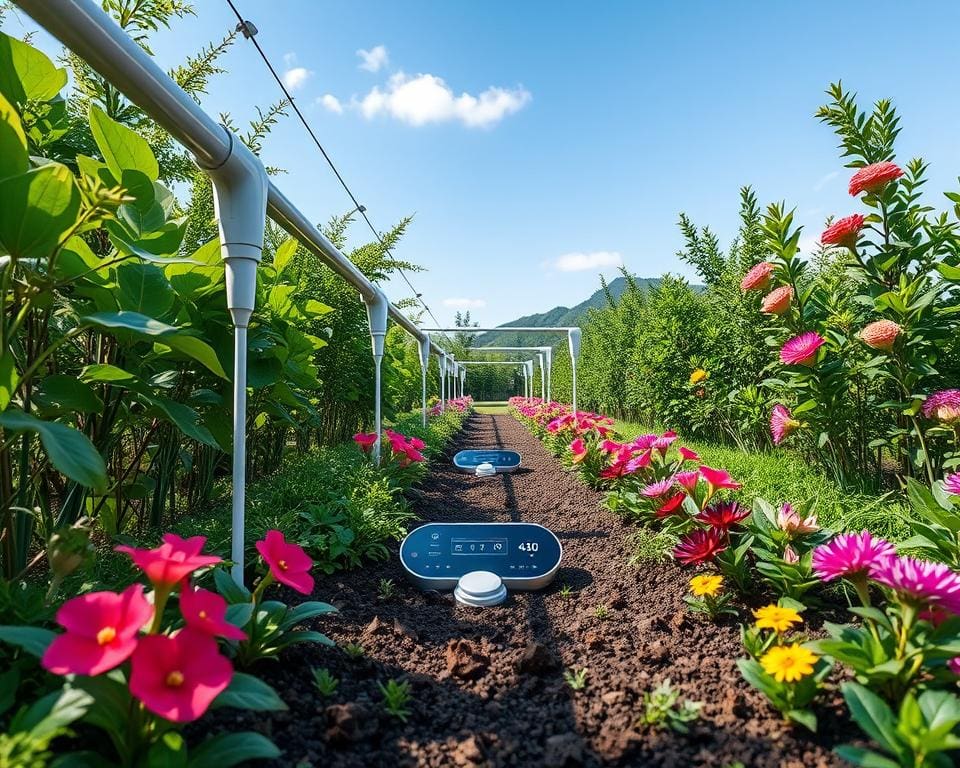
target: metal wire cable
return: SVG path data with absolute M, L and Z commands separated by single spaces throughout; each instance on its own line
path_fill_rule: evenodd
M 416 299 L 434 322 L 437 327 L 441 326 L 420 293 L 416 289 L 388 247 L 368 216 L 365 206 L 361 204 L 334 163 L 298 106 L 265 52 L 259 44 L 255 36 L 257 31 L 248 20 L 244 19 L 232 0 L 225 0 L 238 20 L 238 30 L 252 43 L 313 142 L 320 152 L 355 207 L 353 211 L 360 214 L 378 242 L 414 295 Z

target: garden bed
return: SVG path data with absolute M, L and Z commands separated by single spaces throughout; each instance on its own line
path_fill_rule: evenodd
M 338 648 L 303 647 L 287 654 L 279 665 L 259 670 L 291 706 L 288 713 L 231 716 L 229 726 L 261 729 L 285 750 L 282 765 L 365 766 L 581 765 L 666 766 L 770 766 L 793 768 L 842 765 L 829 749 L 854 733 L 835 699 L 821 715 L 821 729 L 815 736 L 785 725 L 762 697 L 743 682 L 734 662 L 743 653 L 736 621 L 714 625 L 690 615 L 682 602 L 689 575 L 672 563 L 628 567 L 628 527 L 598 506 L 599 496 L 565 473 L 534 436 L 510 416 L 474 415 L 448 449 L 448 458 L 458 449 L 499 445 L 522 452 L 525 466 L 517 473 L 483 481 L 455 471 L 448 459 L 438 459 L 414 500 L 415 511 L 426 521 L 526 521 L 544 524 L 556 532 L 565 547 L 563 565 L 553 585 L 540 593 L 513 593 L 503 607 L 477 610 L 456 606 L 450 593 L 422 593 L 405 582 L 398 559 L 318 579 L 315 596 L 338 605 L 340 616 L 322 620 L 320 628 L 337 642 Z M 690 700 L 703 702 L 701 716 L 686 735 L 635 726 L 645 693 L 667 678 Z M 412 695 L 406 723 L 385 714 L 379 684 L 393 679 L 409 681 Z M 328 669 L 341 682 L 331 697 L 320 697 L 314 688 L 311 667 Z M 586 688 L 575 693 L 564 680 L 565 670 L 587 668 Z M 391 598 L 381 596 L 381 579 L 392 579 L 396 588 Z M 343 648 L 351 643 L 363 646 L 364 656 L 353 659 Z M 597 617 L 598 605 L 606 609 L 606 618 Z M 561 591 L 566 584 L 574 591 L 566 597 Z

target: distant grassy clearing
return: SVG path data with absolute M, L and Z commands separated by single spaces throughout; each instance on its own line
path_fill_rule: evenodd
M 508 414 L 508 403 L 504 401 L 491 401 L 489 402 L 484 402 L 474 403 L 474 407 L 477 413 L 486 414 Z

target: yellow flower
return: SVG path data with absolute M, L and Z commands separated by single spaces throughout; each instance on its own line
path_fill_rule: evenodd
M 705 574 L 693 577 L 690 581 L 690 590 L 695 596 L 700 597 L 706 596 L 715 597 L 722 590 L 723 582 L 723 576 L 716 574 Z
M 787 682 L 797 682 L 814 671 L 814 665 L 818 658 L 814 653 L 797 643 L 789 645 L 772 647 L 760 660 L 760 664 L 766 673 L 774 678 L 778 683 Z
M 700 383 L 704 381 L 708 378 L 709 374 L 705 370 L 701 368 L 696 368 L 691 374 L 689 378 L 689 384 L 694 385 Z
M 791 608 L 782 607 L 777 605 L 768 605 L 753 612 L 756 619 L 756 628 L 761 629 L 770 629 L 780 634 L 790 629 L 792 625 L 802 623 L 802 618 L 797 611 Z

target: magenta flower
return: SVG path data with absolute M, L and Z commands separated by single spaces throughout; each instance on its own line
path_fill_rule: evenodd
M 742 484 L 733 480 L 727 471 L 723 470 L 714 469 L 707 466 L 700 466 L 699 471 L 700 475 L 705 479 L 709 487 L 711 496 L 716 490 L 725 489 L 729 489 L 736 490 L 741 488 Z
M 774 445 L 779 445 L 793 432 L 801 426 L 800 422 L 794 419 L 790 410 L 780 404 L 776 404 L 772 410 L 770 418 L 770 429 L 771 435 Z
M 287 542 L 280 530 L 268 530 L 264 539 L 256 542 L 255 547 L 269 567 L 270 573 L 275 580 L 303 594 L 309 595 L 313 590 L 315 579 L 309 574 L 314 562 L 298 544 Z
M 172 533 L 163 534 L 161 545 L 154 549 L 140 549 L 124 545 L 116 546 L 115 551 L 128 554 L 136 566 L 141 568 L 152 583 L 159 590 L 170 589 L 197 569 L 222 562 L 220 557 L 200 554 L 207 539 L 201 535 L 184 539 Z
M 650 447 L 655 450 L 659 451 L 661 455 L 665 455 L 670 446 L 677 438 L 676 432 L 668 431 L 654 441 Z
M 604 439 L 600 444 L 600 451 L 607 453 L 616 453 L 623 447 L 621 443 L 608 439 Z
M 945 423 L 953 423 L 960 420 L 960 389 L 949 389 L 935 392 L 928 396 L 923 405 L 923 413 L 926 418 L 935 420 Z
M 691 470 L 677 473 L 674 478 L 677 484 L 682 487 L 691 494 L 695 492 L 700 476 L 699 470 Z
M 652 452 L 649 449 L 639 456 L 631 458 L 626 465 L 626 471 L 629 475 L 637 471 L 637 470 L 649 467 L 652 459 Z
M 661 518 L 666 517 L 674 513 L 676 510 L 680 508 L 686 496 L 683 492 L 678 492 L 657 508 L 655 513 L 656 517 Z
M 358 433 L 353 436 L 353 440 L 364 453 L 369 453 L 373 446 L 376 442 L 378 437 L 376 433 Z
M 641 492 L 643 496 L 652 499 L 656 499 L 664 496 L 670 492 L 674 484 L 674 477 L 668 477 L 648 485 L 643 488 Z
M 637 437 L 632 443 L 633 447 L 639 450 L 646 450 L 652 448 L 654 444 L 659 438 L 659 436 L 655 434 L 644 434 Z
M 209 635 L 187 628 L 172 637 L 164 635 L 150 635 L 142 638 L 132 657 L 129 686 L 131 693 L 145 705 L 148 710 L 170 721 L 180 723 L 194 721 L 202 716 L 216 697 L 227 688 L 233 676 L 232 663 L 219 652 L 217 641 Z
M 679 447 L 679 452 L 682 459 L 686 461 L 692 461 L 699 462 L 700 458 L 698 454 L 694 451 L 684 446 Z
M 959 472 L 946 476 L 942 482 L 943 491 L 953 495 L 960 495 L 960 472 Z
M 226 620 L 227 605 L 226 600 L 216 593 L 200 588 L 194 588 L 185 583 L 180 593 L 180 607 L 181 613 L 188 627 L 202 633 L 217 637 L 222 637 L 227 639 L 242 640 L 247 639 L 247 634 L 237 626 Z
M 780 359 L 783 364 L 792 365 L 812 366 L 816 361 L 818 351 L 825 341 L 817 332 L 805 332 L 787 341 L 780 350 Z
M 863 577 L 882 559 L 896 554 L 894 547 L 889 541 L 874 537 L 869 531 L 865 530 L 860 533 L 846 533 L 837 535 L 827 543 L 815 548 L 812 557 L 812 567 L 815 574 L 823 581 L 830 581 L 839 577 Z
M 578 437 L 569 444 L 569 449 L 573 455 L 572 462 L 575 463 L 579 463 L 586 459 L 588 454 L 587 446 L 582 438 Z
M 726 549 L 723 532 L 715 528 L 702 529 L 698 528 L 685 535 L 674 549 L 673 554 L 676 559 L 684 564 L 697 564 L 710 561 L 718 554 Z
M 153 607 L 143 595 L 143 585 L 135 583 L 119 594 L 107 591 L 89 593 L 73 598 L 62 605 L 56 615 L 56 622 L 67 631 L 56 637 L 47 648 L 42 658 L 42 666 L 50 672 L 60 675 L 74 674 L 95 676 L 114 668 L 131 656 L 137 645 L 139 631 L 153 616 Z
M 870 579 L 895 591 L 901 600 L 920 603 L 926 606 L 940 606 L 953 613 L 960 613 L 960 575 L 944 564 L 921 560 L 902 555 L 896 556 L 890 555 L 879 559 L 870 570 Z

